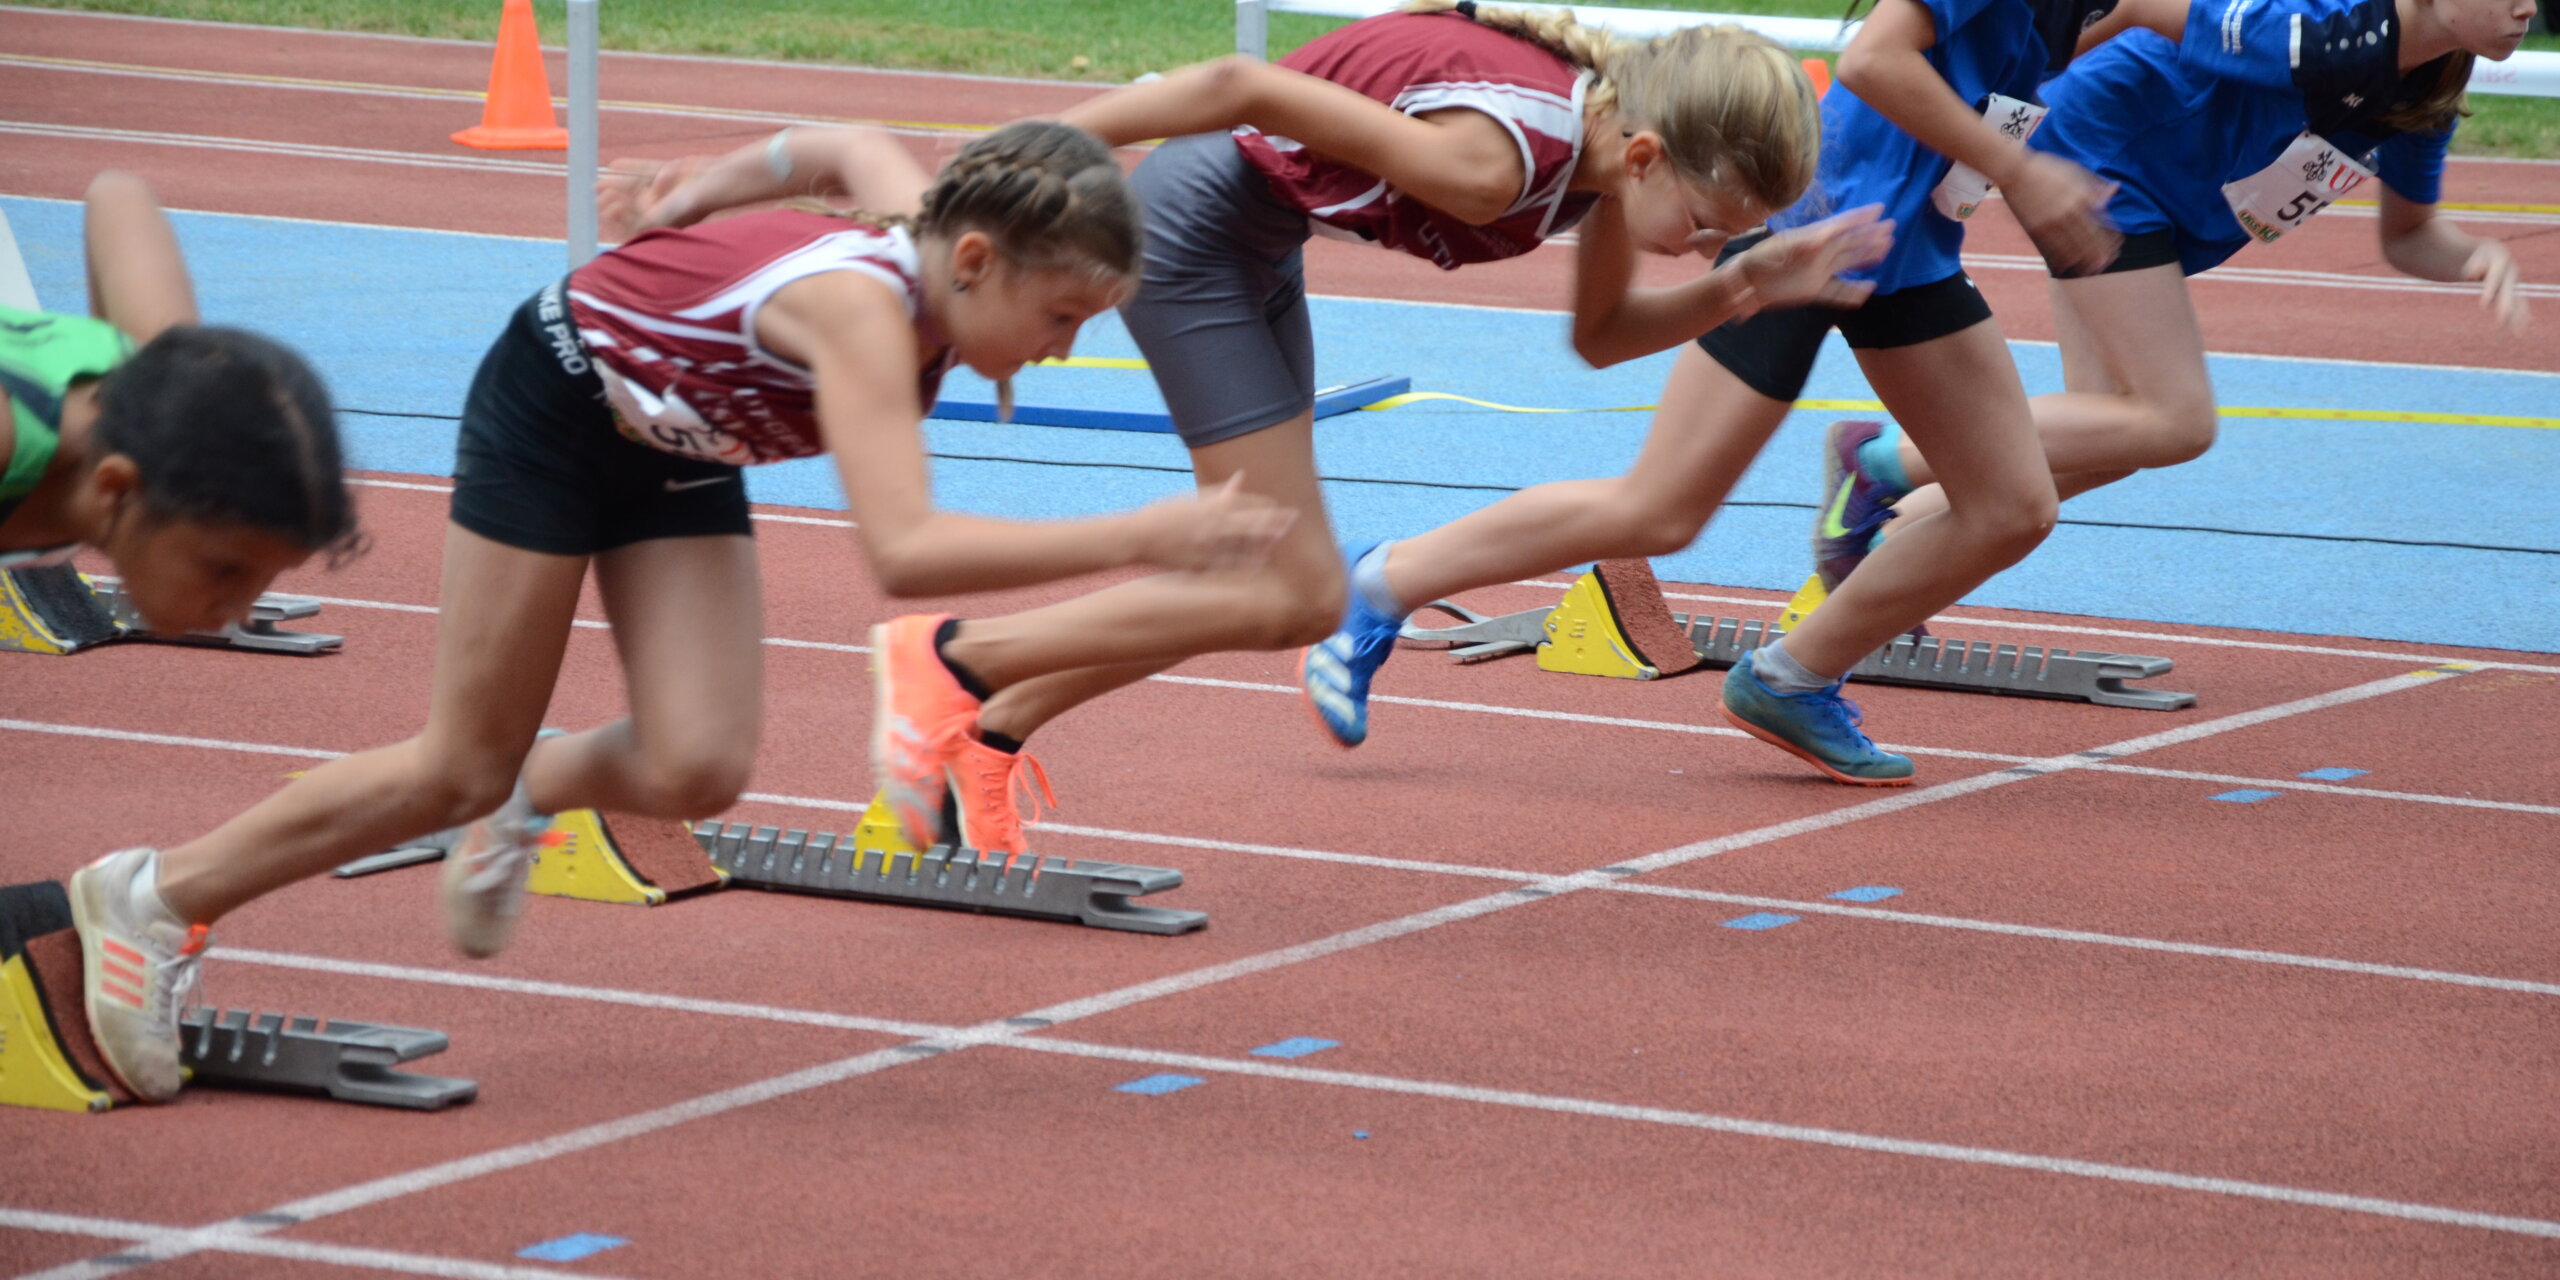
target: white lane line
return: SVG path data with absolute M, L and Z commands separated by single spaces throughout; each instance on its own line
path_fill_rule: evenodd
M 2560 1238 L 2560 1221 L 2485 1213 L 2428 1204 L 2134 1166 L 1766 1121 L 1673 1109 L 1294 1066 L 1276 1062 L 1150 1051 L 1130 1052 L 1102 1046 L 1069 1046 L 1071 1042 L 1055 1042 L 1062 1053 L 1204 1070 L 1627 1121 L 1698 1129 L 1750 1137 L 2234 1197 L 2549 1238 Z M 1039 1047 L 1049 1043 L 1044 1037 L 1019 1041 L 1020 1047 Z
M 2057 941 L 2411 980 L 2545 996 L 2560 996 L 2560 984 L 2297 954 L 2252 948 L 2235 948 L 2070 929 L 2026 925 L 1845 905 L 1840 903 L 1783 899 L 1624 881 L 1607 887 L 1621 892 L 1889 922 L 2052 941 Z
M 2560 1223 L 2401 1201 L 2125 1165 L 1757 1120 L 1748 1118 L 1359 1072 L 1332 1071 L 1285 1063 L 1080 1041 L 1042 1034 L 983 1037 L 982 1029 L 888 1022 L 825 1013 L 603 989 L 494 980 L 453 971 L 369 964 L 273 952 L 218 951 L 223 957 L 302 970 L 389 978 L 428 984 L 534 994 L 817 1026 L 875 1030 L 897 1025 L 920 1032 L 919 1039 L 1211 1072 L 1643 1123 L 1662 1124 L 1902 1156 L 1913 1156 L 2260 1199 L 2533 1235 L 2560 1234 Z M 2543 988 L 2540 994 L 2560 993 L 2560 987 L 2522 983 Z M 1770 905 L 1805 906 L 1777 900 L 1762 900 Z
M 564 1280 L 570 1276 L 591 1280 L 615 1280 L 600 1273 L 480 1262 L 471 1260 L 290 1239 L 250 1238 L 212 1246 L 229 1253 L 464 1280 Z M 0 1207 L 0 1227 L 123 1241 L 149 1243 L 187 1234 L 188 1228 L 87 1216 Z
M 175 1257 L 229 1240 L 269 1234 L 278 1227 L 267 1218 L 307 1221 L 583 1151 L 958 1049 L 1006 1040 L 1043 1028 L 1348 951 L 1624 878 L 2077 768 L 2088 762 L 2135 754 L 2408 689 L 2460 673 L 2430 670 L 2391 677 L 2283 704 L 2204 721 L 2002 771 L 1921 788 L 1818 815 L 1669 849 L 1655 854 L 1432 909 L 1304 943 L 1061 1003 L 947 1036 L 868 1053 L 547 1138 L 366 1182 L 141 1247 L 155 1260 Z M 2004 1163 L 2051 1173 L 2265 1198 L 2261 1185 L 2023 1154 L 1876 1137 L 1879 1151 L 1941 1159 Z M 2433 1215 L 2432 1220 L 2503 1230 L 2534 1230 L 2532 1221 L 2317 1192 L 2292 1192 L 2324 1207 L 2394 1216 Z M 97 1280 L 122 1269 L 81 1263 L 43 1273 L 42 1280 Z M 1819 1142 L 1829 1132 L 1738 1121 L 1760 1136 Z
M 480 91 L 429 87 L 297 79 L 243 73 L 195 72 L 170 68 L 78 62 L 40 57 L 0 55 L 0 65 L 68 75 L 87 75 L 266 91 L 305 92 L 405 100 L 480 101 L 486 96 Z M 954 126 L 819 114 L 800 114 L 745 108 L 714 108 L 677 104 L 603 100 L 597 103 L 600 112 L 758 125 L 857 124 L 895 135 L 934 138 L 972 135 L 986 131 L 989 126 Z M 52 126 L 50 122 L 26 122 L 31 132 Z M 173 140 L 187 135 L 164 135 Z
M 2560 816 L 2560 806 L 2415 792 L 2339 786 L 2298 779 L 2258 777 L 2124 765 L 2092 765 L 2094 771 L 2277 790 Z M 1450 711 L 1714 737 L 1743 738 L 1749 736 L 1730 727 L 1380 694 L 1372 694 L 1372 702 Z M 2015 765 L 2036 759 L 2027 755 L 1887 742 L 1888 749 L 1920 757 Z M 1151 682 L 1298 697 L 1300 690 L 1291 685 L 1159 673 Z M 163 741 L 157 736 L 118 730 L 27 721 L 0 721 L 0 727 L 147 742 Z M 436 606 L 293 593 L 325 605 L 416 614 L 437 614 Z M 768 646 L 862 655 L 871 652 L 867 645 L 767 637 L 761 642 Z M 349 753 L 273 746 L 258 748 L 273 753 L 332 758 Z M 572 623 L 577 628 L 609 630 L 608 622 L 580 619 Z M 2464 662 L 2469 667 L 2505 669 L 2513 664 Z M 169 745 L 188 745 L 221 741 L 187 739 Z M 2427 660 L 2421 655 L 2384 655 L 2410 660 Z
M 0 134 L 187 148 L 385 165 L 539 176 L 557 183 L 566 171 L 561 164 L 275 142 L 194 134 L 0 120 Z
M 2560 994 L 2560 988 L 2526 981 L 2244 948 L 2229 948 L 2076 930 L 2068 930 L 1667 887 L 1622 881 L 1583 886 L 1619 891 L 1674 896 L 2040 938 L 2165 951 L 2548 994 Z M 1544 884 L 1551 872 L 1398 858 L 1043 821 L 1038 831 L 1107 841 L 1117 844 L 1199 849 L 1421 873 L 1501 880 L 1534 887 Z M 329 759 L 347 754 L 312 749 L 0 719 L 0 729 L 63 734 L 160 745 Z M 860 814 L 868 803 L 750 791 L 741 796 L 742 802 Z M 2085 771 L 2133 771 L 2129 768 L 2084 759 L 2073 767 Z M 2442 803 L 2448 797 L 2394 796 Z M 2555 812 L 2551 807 L 2499 806 Z M 2323 788 L 2348 794 L 2362 794 L 2350 788 Z M 2262 781 L 2274 786 L 2275 780 L 2216 779 L 2220 781 Z M 909 1035 L 884 1024 L 874 1028 Z

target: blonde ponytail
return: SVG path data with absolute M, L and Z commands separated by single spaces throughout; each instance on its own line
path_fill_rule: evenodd
M 1594 77 L 1584 95 L 1587 112 L 1616 111 L 1624 127 L 1657 132 L 1675 171 L 1689 184 L 1732 186 L 1771 213 L 1795 203 L 1811 185 L 1818 167 L 1821 129 L 1817 94 L 1798 60 L 1773 41 L 1735 25 L 1694 26 L 1642 41 L 1628 41 L 1580 24 L 1569 10 L 1528 10 L 1476 5 L 1461 11 L 1456 0 L 1408 0 L 1408 13 L 1466 12 L 1478 24 L 1540 47 Z

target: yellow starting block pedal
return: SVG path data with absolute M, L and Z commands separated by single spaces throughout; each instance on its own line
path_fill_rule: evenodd
M 727 877 L 711 864 L 683 822 L 622 816 L 610 822 L 595 810 L 577 810 L 556 815 L 531 870 L 527 889 L 538 894 L 584 900 L 655 906 L 674 895 L 724 886 Z
M 1701 662 L 1683 627 L 1674 619 L 1647 560 L 1604 560 L 1576 581 L 1542 623 L 1545 637 L 1535 652 L 1540 669 L 1578 674 L 1650 680 L 1695 668 Z
M 80 574 L 66 564 L 40 568 L 0 571 L 0 650 L 61 655 L 122 638 L 125 630 L 108 604 Z
M 102 1112 L 125 1098 L 114 1086 L 89 1042 L 81 1006 L 78 943 L 72 934 L 69 901 L 60 884 L 44 883 L 0 889 L 0 1105 L 74 1112 Z M 57 1008 L 74 1021 L 68 1028 L 56 1018 Z M 57 941 L 68 939 L 67 966 Z
M 189 1085 L 322 1095 L 338 1101 L 415 1110 L 436 1110 L 473 1100 L 478 1087 L 472 1081 L 410 1074 L 392 1068 L 447 1049 L 450 1041 L 441 1032 L 322 1018 L 196 1007 L 179 1019 L 180 1063 Z M 113 1078 L 92 1036 L 85 1010 L 83 958 L 64 885 L 52 881 L 0 888 L 0 1105 L 93 1114 L 134 1100 Z
M 1803 585 L 1789 601 L 1777 625 L 1779 631 L 1792 631 L 1828 598 L 1819 574 L 1809 576 Z

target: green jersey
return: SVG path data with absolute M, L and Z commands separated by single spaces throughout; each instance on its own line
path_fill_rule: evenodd
M 0 521 L 5 521 L 41 481 L 57 450 L 64 396 L 76 385 L 102 376 L 132 354 L 130 339 L 110 324 L 87 317 L 0 308 L 0 398 L 7 402 L 12 432 L 4 468 L 0 466 Z M 8 552 L 0 552 L 0 560 L 11 558 Z

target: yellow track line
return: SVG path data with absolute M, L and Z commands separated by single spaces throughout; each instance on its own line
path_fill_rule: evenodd
M 2290 419 L 2480 426 L 2531 429 L 2560 429 L 2560 418 L 2412 411 L 2250 406 L 2222 406 L 2217 412 L 2224 418 Z M 1400 394 L 1361 407 L 1367 411 L 1385 411 L 1417 403 L 1435 401 L 1454 402 L 1502 412 L 1539 414 L 1649 412 L 1659 407 L 1651 405 L 1569 408 L 1514 406 L 1456 394 L 1424 391 Z M 1045 366 L 1143 371 L 1149 367 L 1144 359 L 1079 356 L 1039 362 Z M 1804 400 L 1795 401 L 1795 409 L 1822 412 L 1883 412 L 1883 403 L 1875 400 Z
M 2560 418 L 2411 411 L 2276 407 L 2226 406 L 2217 409 L 2223 418 L 2294 419 L 2504 427 L 2527 429 L 2560 429 Z M 1366 410 L 1383 411 L 1422 401 L 1452 401 L 1504 412 L 1550 413 L 1647 412 L 1658 407 L 1652 405 L 1578 409 L 1538 408 L 1506 405 L 1448 393 L 1411 392 L 1361 407 Z M 1800 410 L 1841 412 L 1882 412 L 1885 406 L 1875 400 L 1799 400 L 1794 406 Z
M 480 91 L 219 71 L 9 53 L 0 56 L 0 62 L 28 63 L 69 69 L 135 73 L 244 84 L 396 94 L 480 101 L 487 95 Z M 854 123 L 897 128 L 986 133 L 997 126 L 860 117 L 831 117 L 734 108 L 624 100 L 601 100 L 598 107 L 796 122 Z M 566 107 L 567 98 L 555 95 L 554 106 Z

